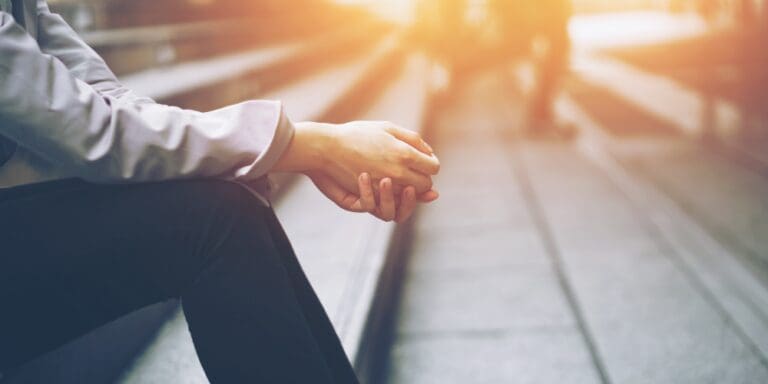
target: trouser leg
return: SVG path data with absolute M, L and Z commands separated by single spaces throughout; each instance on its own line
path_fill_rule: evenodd
M 235 247 L 225 253 L 239 254 L 238 249 L 249 249 L 258 244 L 269 244 L 267 253 L 275 258 L 254 258 L 247 251 L 244 258 L 228 258 L 209 266 L 190 291 L 184 295 L 182 301 L 198 353 L 206 363 L 206 372 L 227 382 L 239 383 L 247 372 L 265 370 L 262 374 L 248 377 L 267 383 L 310 382 L 357 383 L 356 377 L 330 321 L 295 256 L 289 242 L 272 211 L 268 210 L 256 221 L 249 215 L 243 224 L 230 234 L 231 241 L 222 242 L 222 247 Z M 239 346 L 238 358 L 233 358 L 231 354 L 222 354 L 220 350 Z M 254 302 L 249 311 L 243 311 L 237 303 Z M 317 361 L 313 356 L 322 356 L 322 365 L 312 368 L 309 363 Z M 285 357 L 277 359 L 258 355 L 259 353 Z M 253 233 L 263 234 L 265 239 L 254 239 Z M 296 303 L 287 309 L 292 313 L 286 314 L 287 302 Z M 325 370 L 326 379 L 316 375 Z M 250 227 L 258 227 L 259 231 L 249 231 Z M 262 281 L 253 281 L 257 274 Z M 306 343 L 308 337 L 314 342 Z M 269 367 L 262 364 L 270 361 Z M 258 271 L 272 271 L 265 274 Z
M 309 282 L 297 258 L 287 237 L 274 213 L 270 212 L 267 219 L 272 234 L 272 238 L 276 245 L 280 254 L 283 258 L 284 265 L 291 279 L 296 296 L 304 312 L 311 330 L 337 383 L 347 383 L 358 382 L 348 358 L 326 312 Z
M 57 182 L 0 192 L 0 304 L 4 310 L 0 320 L 0 367 L 14 366 L 127 313 L 171 297 L 181 297 L 204 369 L 213 383 L 244 382 L 319 383 L 356 382 L 351 369 L 338 371 L 335 362 L 339 355 L 325 355 L 327 350 L 341 350 L 329 323 L 315 321 L 322 307 L 311 306 L 306 310 L 306 295 L 315 296 L 307 283 L 306 290 L 295 290 L 306 282 L 295 277 L 298 264 L 287 266 L 282 251 L 286 244 L 276 245 L 271 210 L 264 206 L 245 189 L 233 183 L 213 181 L 188 181 L 124 186 L 96 186 L 78 182 Z M 347 376 L 349 381 L 337 378 Z
M 567 19 L 544 34 L 549 44 L 546 55 L 537 67 L 537 89 L 533 97 L 532 113 L 534 118 L 541 121 L 551 121 L 553 118 L 553 111 L 554 103 L 561 81 L 568 70 L 568 66 L 570 51 L 570 43 L 567 28 Z

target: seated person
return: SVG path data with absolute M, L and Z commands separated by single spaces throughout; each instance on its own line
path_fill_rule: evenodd
M 211 383 L 354 383 L 358 382 L 335 332 L 268 203 L 266 174 L 276 171 L 305 173 L 328 198 L 349 211 L 372 213 L 383 220 L 405 221 L 418 203 L 437 199 L 430 180 L 440 166 L 431 149 L 417 134 L 386 122 L 354 122 L 346 124 L 291 123 L 278 102 L 252 101 L 204 113 L 158 104 L 123 87 L 106 65 L 43 0 L 0 0 L 0 163 L 0 262 L 0 371 L 8 371 L 99 326 L 135 310 L 171 298 L 180 298 L 199 357 Z

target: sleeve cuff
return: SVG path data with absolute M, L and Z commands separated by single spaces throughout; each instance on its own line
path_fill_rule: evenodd
M 260 177 L 266 175 L 275 166 L 289 146 L 294 136 L 295 129 L 293 124 L 285 113 L 282 104 L 280 104 L 278 121 L 271 140 L 267 146 L 255 161 L 253 166 L 244 173 L 236 175 L 238 179 L 242 178 L 251 179 L 255 177 Z

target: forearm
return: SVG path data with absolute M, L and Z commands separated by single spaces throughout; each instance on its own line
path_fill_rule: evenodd
M 283 114 L 279 102 L 252 101 L 208 113 L 203 113 L 103 94 L 77 77 L 57 58 L 41 52 L 36 42 L 5 13 L 0 13 L 0 127 L 0 134 L 44 158 L 69 175 L 96 182 L 129 182 L 152 181 L 190 177 L 216 177 L 249 180 L 263 176 L 277 161 L 293 136 L 293 126 Z

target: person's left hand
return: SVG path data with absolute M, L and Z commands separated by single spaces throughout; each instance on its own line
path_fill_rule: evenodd
M 346 190 L 331 177 L 321 172 L 313 172 L 308 174 L 313 182 L 322 193 L 341 208 L 353 212 L 367 212 L 384 221 L 394 221 L 400 223 L 404 222 L 414 214 L 417 203 L 416 191 L 414 187 L 410 186 L 403 188 L 398 200 L 394 194 L 392 180 L 384 177 L 378 184 L 379 201 L 377 205 L 372 179 L 369 174 L 363 173 L 358 178 L 358 185 L 359 195 Z M 430 200 L 437 199 L 437 192 L 431 191 L 434 196 Z

